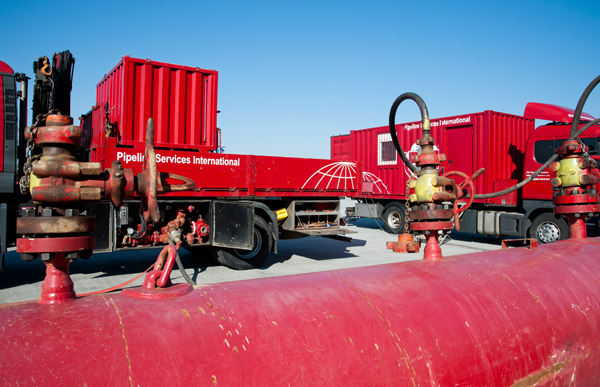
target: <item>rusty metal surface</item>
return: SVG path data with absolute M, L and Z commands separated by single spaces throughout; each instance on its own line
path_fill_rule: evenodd
M 72 125 L 74 121 L 72 117 L 66 115 L 56 114 L 49 114 L 46 119 L 46 125 L 49 126 L 65 126 Z
M 165 300 L 139 300 L 115 294 L 85 298 L 68 303 L 49 306 L 27 303 L 0 306 L 0 329 L 4 341 L 0 364 L 5 380 L 19 386 L 72 385 L 103 386 L 110 385 L 197 385 L 386 386 L 511 386 L 576 385 L 595 386 L 600 384 L 600 259 L 600 240 L 592 237 L 584 242 L 561 241 L 532 250 L 520 248 L 450 257 L 440 261 L 418 261 L 320 273 L 201 286 L 188 295 Z
M 56 145 L 54 144 L 68 145 L 74 147 L 81 147 L 81 130 L 79 126 L 71 125 L 66 126 L 47 126 L 38 128 L 36 143 L 39 146 Z
M 144 159 L 144 165 L 143 172 L 137 174 L 138 186 L 138 190 L 142 199 L 142 203 L 144 208 L 144 219 L 148 222 L 160 223 L 161 218 L 158 206 L 157 195 L 157 178 L 158 176 L 156 158 L 153 141 L 154 135 L 154 120 L 150 117 L 147 122 L 146 131 L 146 145 Z
M 452 218 L 452 209 L 434 208 L 435 209 L 419 210 L 413 210 L 409 212 L 410 220 L 429 220 L 436 219 L 434 220 L 441 219 L 446 220 Z
M 437 165 L 441 164 L 441 162 L 446 160 L 446 158 L 445 154 L 440 154 L 428 153 L 430 154 L 424 153 L 420 153 L 422 154 L 416 155 L 414 156 L 412 161 L 416 163 L 414 164 L 421 165 Z
M 64 216 L 54 216 L 50 217 L 25 217 L 17 218 L 17 234 L 37 234 L 78 233 L 88 233 L 96 231 L 96 218 L 93 216 L 72 216 L 68 217 Z
M 85 201 L 83 202 L 99 201 L 102 197 L 102 187 L 88 187 L 71 185 L 75 182 L 70 182 L 60 178 L 49 177 L 41 180 L 41 185 L 31 188 L 31 195 L 33 200 L 37 202 L 52 204 L 64 204 Z
M 100 175 L 102 172 L 100 163 L 86 163 L 69 160 L 51 160 L 43 159 L 33 163 L 32 169 L 32 173 L 40 178 L 52 176 L 70 178 L 77 178 L 83 175 L 87 176 L 94 175 Z

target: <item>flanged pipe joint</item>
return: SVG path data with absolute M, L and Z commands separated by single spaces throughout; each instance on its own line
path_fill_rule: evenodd
M 159 190 L 153 143 L 154 124 L 152 119 L 148 119 L 145 159 L 150 161 L 143 172 L 135 176 L 132 169 L 124 169 L 119 161 L 115 161 L 109 169 L 102 171 L 100 163 L 76 161 L 75 152 L 81 145 L 82 132 L 80 127 L 74 125 L 71 117 L 53 113 L 38 117 L 34 125 L 27 129 L 28 147 L 32 151 L 34 144 L 43 150 L 40 156 L 28 155 L 24 190 L 29 189 L 36 207 L 23 209 L 21 218 L 17 219 L 17 233 L 23 236 L 17 240 L 17 249 L 23 260 L 33 260 L 40 256 L 47 266 L 46 277 L 43 283 L 40 302 L 51 304 L 73 300 L 76 296 L 68 267 L 69 263 L 78 258 L 89 258 L 95 247 L 95 217 L 88 212 L 81 212 L 76 208 L 82 203 L 96 202 L 105 199 L 111 200 L 116 207 L 120 207 L 124 199 L 133 197 L 137 185 L 148 220 L 161 221 L 156 200 L 157 193 L 193 189 L 195 184 L 189 179 L 168 173 L 167 177 L 182 180 L 185 184 L 175 185 L 163 184 Z

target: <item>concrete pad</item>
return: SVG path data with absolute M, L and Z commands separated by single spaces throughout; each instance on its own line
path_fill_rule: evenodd
M 198 284 L 204 284 L 270 277 L 375 265 L 419 259 L 423 258 L 423 252 L 412 254 L 400 254 L 386 249 L 386 241 L 397 241 L 397 235 L 386 233 L 382 222 L 370 219 L 360 219 L 354 224 L 346 227 L 356 234 L 349 234 L 353 241 L 347 242 L 313 236 L 300 239 L 284 240 L 278 243 L 278 254 L 271 254 L 261 268 L 247 271 L 237 271 L 221 266 L 210 258 L 208 251 L 198 256 L 190 253 L 183 249 L 178 252 L 189 276 Z M 120 284 L 134 277 L 154 264 L 160 250 L 156 249 L 132 250 L 95 254 L 88 260 L 78 260 L 70 265 L 70 272 L 75 285 L 75 291 L 79 294 L 106 289 Z M 0 282 L 0 303 L 15 302 L 38 299 L 41 292 L 41 284 L 45 275 L 45 266 L 41 260 L 30 262 L 21 261 L 18 254 L 14 251 L 7 254 L 6 267 Z M 457 233 L 448 236 L 441 246 L 444 256 L 473 253 L 499 249 L 502 239 Z M 178 270 L 174 270 L 171 277 L 173 283 L 184 283 L 184 279 Z M 126 287 L 140 286 L 143 281 L 143 276 Z

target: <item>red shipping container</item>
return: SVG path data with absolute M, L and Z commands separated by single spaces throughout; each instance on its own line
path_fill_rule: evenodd
M 484 194 L 494 192 L 503 187 L 511 186 L 523 176 L 524 156 L 527 140 L 534 129 L 534 119 L 487 110 L 483 112 L 440 118 L 431 120 L 431 133 L 435 140 L 436 150 L 447 155 L 447 160 L 440 165 L 443 172 L 460 171 L 470 175 L 482 167 L 486 169 L 485 173 L 475 181 L 476 194 Z M 373 180 L 375 188 L 371 197 L 404 199 L 406 192 L 406 183 L 411 173 L 400 160 L 392 143 L 388 126 L 351 131 L 349 135 L 332 136 L 331 141 L 332 160 L 348 161 L 353 160 L 362 160 L 365 173 L 365 180 Z M 409 159 L 420 151 L 420 147 L 416 145 L 416 140 L 422 136 L 420 121 L 396 125 L 399 142 Z M 513 193 L 492 199 L 478 200 L 479 202 L 509 205 L 517 205 L 517 191 Z
M 110 121 L 114 123 L 118 132 L 118 145 L 143 145 L 145 138 L 145 129 L 148 118 L 153 117 L 156 123 L 155 148 L 196 149 L 204 151 L 214 151 L 217 146 L 217 133 L 216 129 L 218 72 L 216 71 L 133 58 L 126 56 L 97 84 L 97 105 L 104 109 L 107 103 Z

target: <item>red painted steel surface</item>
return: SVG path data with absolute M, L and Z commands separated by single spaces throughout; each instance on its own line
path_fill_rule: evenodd
M 524 113 L 524 117 L 535 119 L 540 119 L 549 121 L 553 121 L 565 123 L 573 123 L 574 111 L 573 109 L 557 105 L 536 103 L 531 102 L 526 105 Z M 580 116 L 580 120 L 593 121 L 595 118 L 588 113 L 582 112 Z
M 36 302 L 0 305 L 0 328 L 3 345 L 0 367 L 3 379 L 9 384 L 24 386 L 65 385 L 105 386 L 110 385 L 186 385 L 233 386 L 237 385 L 346 386 L 528 386 L 569 385 L 595 386 L 600 385 L 600 237 L 581 241 L 561 241 L 532 250 L 520 248 L 450 257 L 440 261 L 417 261 L 301 275 L 200 286 L 190 294 L 168 300 L 140 300 L 116 294 L 90 297 L 58 305 L 41 305 Z
M 2 61 L 0 61 L 0 73 L 13 75 L 14 74 L 14 70 L 6 63 Z
M 76 295 L 74 289 L 74 284 L 69 275 L 69 262 L 65 257 L 65 253 L 58 253 L 52 260 L 44 261 L 46 268 L 46 276 L 42 284 L 42 288 L 39 302 L 42 304 L 56 304 L 70 302 L 76 299 Z
M 362 189 L 362 163 L 336 162 L 330 160 L 212 153 L 181 151 L 175 151 L 156 149 L 158 172 L 173 173 L 193 179 L 196 185 L 195 192 L 177 192 L 169 193 L 163 196 L 208 197 L 323 197 L 354 196 Z M 124 168 L 133 168 L 135 173 L 141 171 L 144 152 L 143 148 L 122 148 L 108 147 L 102 149 L 104 153 L 91 160 L 102 162 L 106 165 L 117 159 L 123 163 Z
M 104 116 L 104 106 L 108 102 L 111 122 L 115 122 L 120 135 L 118 145 L 138 145 L 144 143 L 146 122 L 152 116 L 156 123 L 155 146 L 184 149 L 215 150 L 217 146 L 217 135 L 216 131 L 218 71 L 208 70 L 128 57 L 124 57 L 97 85 L 97 104 Z M 104 125 L 95 129 L 104 131 Z
M 445 171 L 458 170 L 470 175 L 482 167 L 486 169 L 484 175 L 474 182 L 477 194 L 496 192 L 495 182 L 504 180 L 521 179 L 523 172 L 524 155 L 527 139 L 534 129 L 534 120 L 518 116 L 488 110 L 483 112 L 435 119 L 431 119 L 431 134 L 434 138 L 439 152 L 447 154 L 447 160 L 440 165 Z M 365 171 L 373 174 L 376 181 L 380 179 L 378 186 L 383 194 L 389 193 L 395 198 L 404 199 L 408 175 L 408 171 L 399 158 L 394 162 L 386 163 L 378 158 L 378 147 L 381 153 L 382 145 L 378 137 L 388 135 L 390 129 L 386 126 L 352 131 L 348 135 L 332 137 L 332 160 L 359 160 L 363 162 Z M 400 145 L 410 158 L 418 152 L 413 145 L 421 135 L 420 121 L 396 125 Z M 475 201 L 499 204 L 513 204 L 517 200 L 511 194 L 500 197 Z M 379 196 L 373 193 L 374 198 Z

